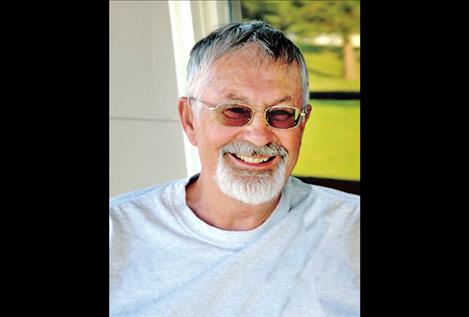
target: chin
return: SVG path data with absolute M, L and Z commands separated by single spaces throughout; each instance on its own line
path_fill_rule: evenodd
M 233 165 L 228 158 L 221 155 L 219 160 L 213 177 L 216 183 L 222 192 L 228 196 L 244 204 L 256 205 L 266 203 L 276 199 L 281 192 L 288 178 L 286 174 L 286 169 L 287 159 L 282 159 L 274 169 L 262 170 L 243 169 Z

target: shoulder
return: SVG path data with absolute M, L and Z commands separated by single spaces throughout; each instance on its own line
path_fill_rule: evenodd
M 144 204 L 150 201 L 160 200 L 169 194 L 174 192 L 177 188 L 177 187 L 185 182 L 185 179 L 181 179 L 179 180 L 175 180 L 149 187 L 125 193 L 114 197 L 110 199 L 109 206 L 111 210 L 116 209 L 124 208 L 128 206 L 134 206 Z
M 324 259 L 330 259 L 331 255 L 337 259 L 346 259 L 354 269 L 358 267 L 360 238 L 360 196 L 320 186 L 308 184 L 304 183 L 298 179 L 292 177 L 289 181 L 290 191 L 290 211 L 296 215 L 304 229 L 305 234 L 310 237 L 317 237 L 319 241 L 317 247 L 319 254 L 324 255 Z
M 165 223 L 173 221 L 173 216 L 174 210 L 178 208 L 178 204 L 184 204 L 184 189 L 187 179 L 180 179 L 130 192 L 114 197 L 110 199 L 109 215 L 110 223 L 110 237 L 115 239 L 120 236 L 126 238 L 130 231 L 134 236 L 143 231 L 149 226 L 158 226 L 158 224 Z
M 303 182 L 297 178 L 291 176 L 288 181 L 288 185 L 292 194 L 302 200 L 310 197 L 316 200 L 320 200 L 324 202 L 328 201 L 333 202 L 340 202 L 351 205 L 356 206 L 360 206 L 360 196 L 353 194 L 330 188 L 317 185 L 309 184 Z
M 359 226 L 360 218 L 360 196 L 329 188 L 305 183 L 294 177 L 290 177 L 288 183 L 288 187 L 290 210 L 302 214 L 305 224 L 313 225 L 319 221 L 330 225 L 335 224 L 341 226 L 351 226 L 355 227 Z

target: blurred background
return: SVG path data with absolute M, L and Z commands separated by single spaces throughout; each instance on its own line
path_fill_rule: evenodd
M 305 57 L 310 77 L 310 93 L 312 113 L 306 129 L 299 160 L 292 174 L 308 182 L 360 194 L 360 1 L 300 1 L 296 0 L 268 1 L 117 1 L 110 0 L 110 196 L 198 173 L 200 167 L 197 150 L 186 140 L 179 122 L 177 112 L 177 98 L 185 94 L 185 68 L 191 47 L 200 39 L 220 25 L 230 22 L 253 20 L 263 20 L 282 30 L 301 50 Z
M 240 1 L 243 20 L 257 19 L 266 21 L 283 31 L 300 49 L 305 57 L 310 77 L 310 93 L 312 109 L 312 115 L 305 132 L 300 158 L 293 174 L 300 177 L 330 179 L 329 183 L 344 184 L 354 187 L 353 191 L 359 193 L 360 167 L 360 1 L 305 1 L 291 0 L 289 1 Z

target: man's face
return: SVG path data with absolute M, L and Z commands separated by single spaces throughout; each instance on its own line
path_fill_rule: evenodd
M 262 57 L 256 49 L 244 49 L 220 58 L 200 77 L 205 83 L 195 95 L 199 99 L 213 105 L 232 103 L 240 103 L 249 105 L 258 111 L 277 104 L 288 105 L 298 108 L 303 106 L 300 69 L 297 64 L 274 63 Z M 217 121 L 214 113 L 209 111 L 206 106 L 200 104 L 196 106 L 201 108 L 200 113 L 194 116 L 194 136 L 191 142 L 198 147 L 203 174 L 215 175 L 220 158 L 234 171 L 244 171 L 251 175 L 272 173 L 281 166 L 282 157 L 278 156 L 272 157 L 266 162 L 257 162 L 252 158 L 241 158 L 229 153 L 225 153 L 220 157 L 220 150 L 226 145 L 239 142 L 251 144 L 258 147 L 274 144 L 284 148 L 288 155 L 280 176 L 282 185 L 291 173 L 297 161 L 304 129 L 304 123 L 300 124 L 297 128 L 286 130 L 273 129 L 267 125 L 262 112 L 256 112 L 250 124 L 243 127 L 236 127 L 226 126 Z M 264 158 L 268 155 L 254 155 L 254 158 Z M 244 181 L 249 182 L 249 178 Z

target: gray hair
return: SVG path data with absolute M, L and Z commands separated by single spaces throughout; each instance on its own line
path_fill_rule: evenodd
M 188 96 L 192 96 L 195 91 L 196 84 L 203 84 L 202 82 L 197 83 L 197 77 L 218 59 L 236 50 L 251 44 L 257 45 L 265 55 L 274 61 L 280 61 L 289 64 L 296 62 L 299 64 L 301 72 L 302 88 L 304 99 L 304 106 L 309 103 L 309 78 L 304 58 L 299 49 L 280 31 L 268 24 L 262 21 L 249 21 L 251 22 L 233 23 L 218 28 L 195 44 L 191 51 L 187 69 Z

